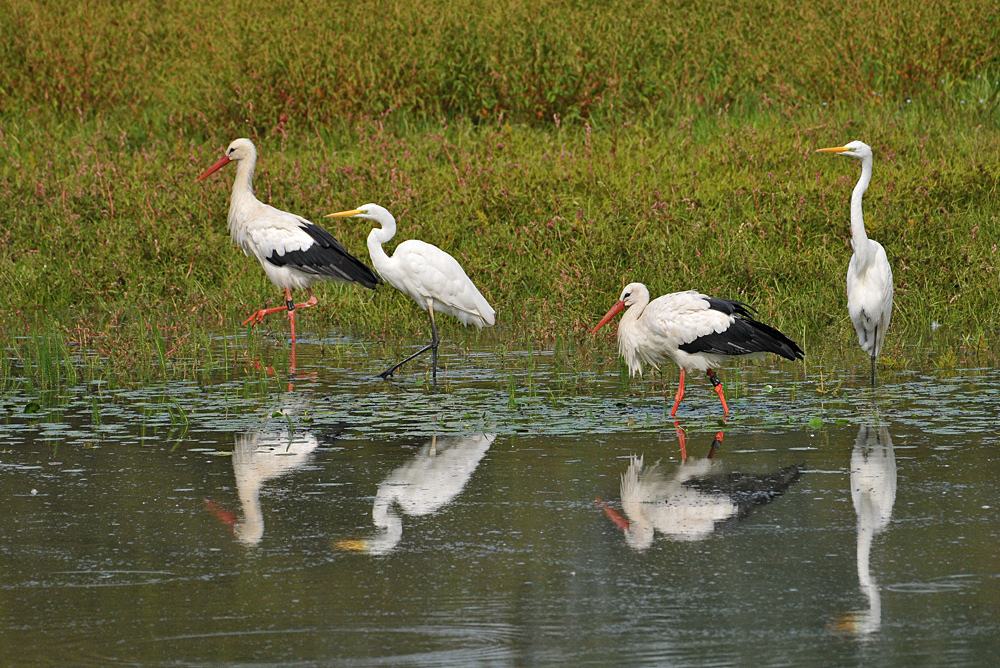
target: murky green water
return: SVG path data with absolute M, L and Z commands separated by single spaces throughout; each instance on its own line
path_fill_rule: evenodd
M 0 556 L 0 664 L 5 666 L 646 665 L 710 666 L 993 665 L 1000 647 L 999 371 L 987 369 L 942 376 L 916 372 L 886 373 L 872 408 L 862 375 L 797 366 L 729 369 L 723 374 L 734 414 L 724 426 L 708 382 L 691 382 L 679 416 L 684 438 L 663 415 L 662 399 L 648 382 L 622 387 L 617 368 L 569 369 L 544 355 L 497 370 L 486 351 L 450 358 L 443 390 L 433 393 L 412 373 L 393 385 L 374 379 L 362 359 L 334 367 L 308 344 L 298 346 L 300 377 L 290 391 L 249 392 L 243 379 L 205 385 L 177 383 L 124 393 L 79 386 L 47 398 L 16 395 L 0 398 Z

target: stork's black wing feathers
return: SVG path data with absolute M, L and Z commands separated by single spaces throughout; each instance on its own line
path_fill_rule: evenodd
M 275 266 L 290 266 L 304 272 L 352 282 L 356 282 L 367 288 L 373 289 L 382 281 L 374 271 L 347 251 L 329 232 L 317 225 L 310 223 L 304 223 L 300 226 L 315 242 L 305 250 L 290 251 L 283 254 L 273 253 L 265 259 Z
M 776 329 L 755 319 L 752 315 L 753 308 L 738 301 L 708 297 L 709 308 L 735 317 L 734 321 L 725 331 L 702 336 L 690 342 L 680 345 L 679 349 L 690 354 L 700 353 L 730 355 L 743 355 L 755 353 L 770 352 L 790 360 L 801 359 L 804 355 L 800 347 L 788 337 Z
M 761 475 L 745 474 L 738 472 L 727 474 L 692 478 L 683 483 L 687 486 L 709 494 L 723 494 L 731 499 L 740 509 L 735 519 L 743 518 L 756 506 L 768 503 L 784 493 L 788 488 L 800 478 L 803 467 L 799 465 L 791 465 L 770 474 Z

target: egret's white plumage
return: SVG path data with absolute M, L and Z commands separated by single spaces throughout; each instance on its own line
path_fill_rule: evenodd
M 860 634 L 867 635 L 879 629 L 881 620 L 880 592 L 870 570 L 870 553 L 874 537 L 885 530 L 890 523 L 896 494 L 897 482 L 896 464 L 891 439 L 886 426 L 862 424 L 859 429 L 851 459 L 851 494 L 857 517 L 857 564 L 860 588 L 869 601 L 869 610 L 851 614 L 846 621 L 849 628 Z
M 408 296 L 429 313 L 432 326 L 432 343 L 381 374 L 382 377 L 389 377 L 401 365 L 428 350 L 433 350 L 433 373 L 436 379 L 436 364 L 438 339 L 434 314 L 440 312 L 452 315 L 465 325 L 481 328 L 495 325 L 495 311 L 468 277 L 458 261 L 440 248 L 419 240 L 407 240 L 397 246 L 391 257 L 381 246 L 393 238 L 396 232 L 396 221 L 390 212 L 377 204 L 368 204 L 353 210 L 329 214 L 329 217 L 355 217 L 371 220 L 381 226 L 372 229 L 367 238 L 367 244 L 374 267 L 380 276 L 391 285 Z
M 680 368 L 680 383 L 671 415 L 675 414 L 684 392 L 685 370 L 706 371 L 715 386 L 725 412 L 729 412 L 719 380 L 713 370 L 729 358 L 736 356 L 759 356 L 769 351 L 791 360 L 801 359 L 803 354 L 798 345 L 776 329 L 753 319 L 748 306 L 736 301 L 712 298 L 693 290 L 664 295 L 651 301 L 647 287 L 640 283 L 632 283 L 625 287 L 618 302 L 612 307 L 592 331 L 597 331 L 623 310 L 627 308 L 619 323 L 617 333 L 619 349 L 631 375 L 642 375 L 645 365 L 658 370 L 660 364 L 671 358 Z
M 456 437 L 432 437 L 431 441 L 423 446 L 411 461 L 392 472 L 378 487 L 373 507 L 373 521 L 379 532 L 369 539 L 339 541 L 338 546 L 344 549 L 358 550 L 378 555 L 389 553 L 402 539 L 402 520 L 396 511 L 397 506 L 406 516 L 417 517 L 435 514 L 459 495 L 486 454 L 495 438 L 493 433 Z
M 329 232 L 301 217 L 260 202 L 254 195 L 252 182 L 257 156 L 256 148 L 249 139 L 241 138 L 231 142 L 222 158 L 199 177 L 196 182 L 204 179 L 230 162 L 236 162 L 236 173 L 233 186 L 228 217 L 228 224 L 232 239 L 247 255 L 257 258 L 270 281 L 285 291 L 286 306 L 258 310 L 243 323 L 259 323 L 267 314 L 288 309 L 293 342 L 295 340 L 294 309 L 316 305 L 311 286 L 320 280 L 355 282 L 371 289 L 375 288 L 379 280 L 372 270 L 348 252 Z M 292 301 L 291 290 L 307 290 L 310 298 L 307 302 L 296 304 Z
M 851 228 L 853 253 L 848 268 L 846 285 L 849 315 L 856 331 L 860 346 L 871 357 L 871 383 L 874 387 L 876 357 L 880 354 L 891 317 L 893 296 L 893 281 L 892 272 L 883 246 L 867 236 L 864 224 L 862 205 L 863 196 L 871 181 L 873 162 L 872 148 L 861 141 L 853 141 L 843 146 L 822 149 L 818 151 L 833 153 L 854 158 L 861 162 L 862 171 L 851 197 Z

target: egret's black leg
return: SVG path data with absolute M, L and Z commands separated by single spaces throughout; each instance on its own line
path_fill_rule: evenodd
M 379 378 L 386 379 L 394 374 L 395 371 L 409 361 L 434 348 L 433 344 L 429 344 L 416 352 L 378 375 Z
M 439 339 L 436 327 L 433 308 L 431 305 L 429 311 L 432 327 L 432 382 L 436 387 L 436 373 Z
M 871 356 L 871 387 L 874 388 L 875 384 L 875 370 L 876 356 L 873 348 L 873 352 Z M 874 346 L 877 341 L 877 335 L 878 327 L 876 324 L 874 332 L 873 346 Z
M 432 306 L 429 310 L 431 319 L 432 329 L 432 342 L 398 363 L 378 375 L 379 378 L 386 379 L 394 374 L 395 371 L 409 361 L 430 350 L 432 351 L 433 359 L 433 366 L 432 377 L 436 385 L 436 373 L 437 351 L 439 340 L 433 315 Z

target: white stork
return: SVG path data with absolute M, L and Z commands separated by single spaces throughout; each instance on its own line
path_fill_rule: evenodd
M 722 473 L 718 460 L 694 458 L 679 465 L 670 476 L 662 465 L 644 466 L 643 456 L 631 455 L 629 468 L 621 477 L 621 489 L 623 516 L 602 501 L 597 503 L 612 521 L 624 532 L 627 543 L 639 552 L 652 546 L 656 532 L 676 541 L 697 541 L 708 537 L 718 526 L 736 522 L 746 517 L 755 507 L 768 503 L 784 493 L 801 476 L 801 468 L 793 464 L 770 474 Z
M 437 350 L 439 341 L 434 315 L 436 311 L 446 313 L 458 318 L 464 325 L 473 325 L 479 329 L 495 325 L 495 311 L 472 282 L 456 259 L 440 248 L 419 240 L 407 240 L 397 246 L 392 257 L 381 246 L 393 238 L 396 232 L 396 221 L 390 212 L 377 204 L 368 204 L 356 209 L 330 214 L 326 217 L 354 217 L 368 219 L 380 224 L 380 228 L 373 228 L 366 239 L 373 265 L 381 277 L 398 290 L 412 298 L 418 305 L 429 313 L 432 329 L 432 342 L 380 374 L 381 379 L 388 378 L 402 365 L 427 351 L 432 350 L 432 375 L 436 383 Z
M 596 332 L 624 309 L 629 307 L 619 324 L 617 334 L 620 353 L 629 369 L 630 376 L 642 375 L 644 363 L 656 370 L 666 359 L 672 359 L 680 368 L 679 386 L 671 413 L 673 417 L 684 394 L 685 370 L 706 371 L 721 401 L 725 415 L 729 413 L 721 382 L 713 370 L 731 357 L 742 356 L 757 357 L 769 352 L 794 361 L 803 357 L 803 353 L 797 344 L 776 329 L 752 318 L 752 308 L 738 301 L 712 298 L 693 290 L 668 294 L 651 301 L 648 289 L 642 283 L 632 283 L 624 288 L 619 300 L 591 332 Z
M 231 143 L 222 157 L 195 181 L 200 182 L 230 162 L 237 164 L 228 217 L 228 226 L 234 243 L 258 260 L 271 282 L 284 290 L 286 302 L 285 306 L 261 309 L 251 314 L 242 324 L 259 324 L 268 314 L 287 309 L 292 342 L 296 342 L 294 309 L 314 306 L 318 302 L 310 287 L 319 280 L 353 282 L 373 290 L 380 281 L 372 269 L 353 256 L 326 230 L 301 217 L 262 203 L 254 196 L 252 182 L 257 156 L 255 145 L 247 138 L 238 138 Z M 291 290 L 307 290 L 309 298 L 306 302 L 294 303 Z

